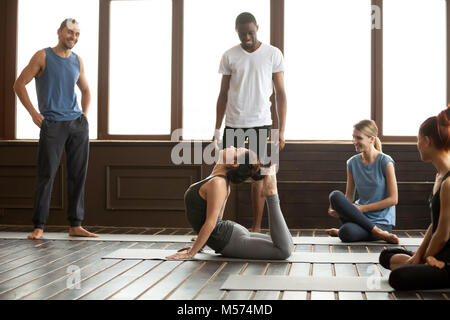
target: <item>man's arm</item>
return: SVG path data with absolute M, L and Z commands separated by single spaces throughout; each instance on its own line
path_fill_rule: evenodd
M 40 50 L 32 57 L 29 63 L 23 70 L 19 77 L 16 80 L 13 87 L 14 91 L 18 97 L 21 102 L 29 113 L 32 118 L 33 122 L 40 128 L 42 124 L 42 121 L 44 118 L 36 109 L 33 105 L 29 97 L 28 93 L 26 89 L 26 85 L 35 77 L 44 70 L 45 66 L 45 60 L 46 56 L 44 50 Z
M 271 104 L 271 112 L 272 124 L 271 128 L 274 129 L 279 129 L 279 121 L 277 108 L 276 104 L 275 93 L 273 93 L 270 98 Z
M 81 100 L 81 104 L 82 110 L 85 116 L 87 117 L 90 105 L 91 97 L 90 91 L 87 80 L 85 75 L 84 66 L 83 60 L 79 57 L 78 56 L 80 63 L 80 75 L 77 84 L 80 90 L 82 95 Z
M 284 76 L 283 72 L 278 72 L 273 74 L 273 80 L 275 92 L 276 106 L 277 113 L 279 122 L 279 136 L 280 150 L 284 149 L 285 143 L 284 135 L 285 129 L 286 118 L 287 108 L 287 102 L 284 83 Z
M 216 111 L 216 118 L 215 131 L 214 135 L 213 140 L 216 139 L 217 141 L 220 135 L 220 130 L 223 120 L 225 114 L 228 96 L 228 94 L 230 83 L 231 75 L 223 75 L 221 83 L 221 86 L 217 102 Z

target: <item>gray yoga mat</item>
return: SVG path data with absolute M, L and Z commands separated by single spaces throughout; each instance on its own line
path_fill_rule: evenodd
M 337 237 L 293 237 L 293 244 L 306 244 L 329 245 L 356 245 L 375 246 L 373 245 L 380 246 L 378 245 L 385 246 L 419 246 L 422 242 L 423 238 L 399 238 L 400 244 L 390 244 L 382 240 L 375 241 L 357 242 L 343 242 Z
M 177 242 L 186 243 L 191 242 L 191 239 L 197 235 L 147 235 L 125 234 L 99 234 L 99 238 L 75 237 L 70 237 L 67 233 L 53 232 L 44 232 L 42 239 L 53 240 L 73 240 L 92 241 L 118 241 L 141 242 Z M 382 241 L 345 243 L 336 237 L 293 237 L 293 244 L 307 244 L 330 245 L 364 245 L 368 246 L 377 245 L 390 246 L 392 245 Z M 27 239 L 29 233 L 23 232 L 0 232 L 0 239 Z M 411 246 L 420 245 L 423 239 L 421 238 L 400 238 L 400 245 L 404 245 Z
M 372 292 L 387 292 L 394 291 L 388 282 L 386 278 L 376 277 L 325 277 L 303 276 L 282 276 L 272 275 L 268 276 L 260 275 L 230 275 L 221 287 L 221 290 L 246 290 L 250 291 L 254 290 L 273 291 L 333 291 Z
M 378 277 L 374 276 L 368 277 L 324 277 L 304 276 L 252 275 L 230 275 L 221 287 L 221 290 L 240 290 L 251 291 L 255 290 L 272 291 L 337 291 L 342 292 L 346 291 L 355 292 L 390 292 L 395 290 L 389 285 L 387 277 Z M 442 288 L 444 289 L 422 290 L 414 290 L 418 292 L 450 292 L 450 288 Z
M 261 260 L 253 259 L 231 258 L 216 254 L 211 251 L 206 251 L 196 254 L 193 258 L 187 260 L 214 261 L 242 261 L 247 262 L 249 261 L 299 263 L 379 263 L 379 253 L 335 253 L 313 252 L 293 252 L 289 258 L 285 260 Z M 119 249 L 101 258 L 108 259 L 127 259 L 150 260 L 168 260 L 166 257 L 177 252 L 176 250 L 143 249 Z

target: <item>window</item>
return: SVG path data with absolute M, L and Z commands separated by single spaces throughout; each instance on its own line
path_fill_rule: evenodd
M 226 50 L 240 43 L 234 25 L 237 14 L 246 11 L 253 13 L 259 25 L 258 39 L 266 43 L 281 43 L 284 47 L 286 92 L 288 100 L 285 139 L 290 140 L 350 140 L 353 124 L 374 114 L 382 127 L 382 136 L 389 141 L 412 141 L 417 133 L 418 126 L 428 117 L 436 114 L 446 106 L 447 80 L 448 5 L 445 0 L 383 0 L 382 39 L 381 32 L 372 32 L 374 25 L 374 8 L 372 0 L 286 0 L 282 1 L 260 0 L 101 0 L 18 0 L 17 75 L 24 69 L 35 52 L 46 47 L 54 47 L 58 41 L 56 31 L 64 18 L 73 17 L 80 22 L 81 36 L 73 51 L 83 58 L 92 96 L 89 116 L 91 140 L 97 138 L 97 117 L 100 125 L 99 137 L 103 139 L 167 139 L 173 130 L 182 127 L 183 139 L 210 140 L 213 134 L 221 76 L 218 72 L 220 59 Z M 40 129 L 33 124 L 28 113 L 17 98 L 16 139 L 38 139 Z M 27 87 L 32 102 L 37 109 L 35 85 L 33 80 Z M 100 87 L 103 94 L 97 97 L 99 66 L 102 72 Z M 8 124 L 5 137 L 14 139 L 13 130 Z M 372 74 L 372 58 L 380 62 Z M 101 114 L 97 115 L 97 101 L 100 101 Z M 77 87 L 78 101 L 81 106 L 81 94 Z M 284 20 L 284 28 L 280 28 L 280 20 Z M 383 78 L 376 76 L 382 71 Z
M 383 136 L 416 136 L 420 125 L 426 118 L 437 115 L 446 105 L 446 2 L 439 0 L 384 0 L 383 5 Z
M 172 1 L 162 0 L 153 0 L 151 1 L 111 1 L 110 22 L 110 60 L 109 83 L 109 134 L 136 135 L 152 134 L 157 135 L 169 135 L 171 128 L 171 71 L 172 27 Z
M 223 53 L 230 48 L 241 43 L 235 30 L 235 19 L 242 12 L 249 12 L 254 15 L 259 26 L 258 39 L 263 42 L 270 43 L 270 0 L 234 0 L 222 1 L 200 0 L 190 0 L 185 2 L 184 35 L 184 70 L 183 93 L 183 139 L 198 139 L 209 140 L 213 138 L 216 118 L 216 106 L 222 75 L 218 73 L 219 65 Z
M 371 0 L 366 0 L 285 0 L 285 82 L 287 98 L 287 117 L 285 138 L 291 140 L 351 140 L 353 124 L 363 119 L 370 119 L 371 95 Z
M 17 65 L 17 77 L 36 52 L 46 47 L 54 47 L 58 44 L 57 31 L 62 21 L 67 18 L 74 18 L 80 23 L 80 38 L 73 51 L 81 56 L 84 62 L 86 75 L 91 93 L 91 101 L 89 113 L 90 138 L 94 140 L 97 136 L 97 103 L 98 45 L 98 27 L 99 5 L 98 1 L 86 0 L 19 0 L 18 9 L 18 42 Z M 16 139 L 39 139 L 39 129 L 32 121 L 28 113 L 19 100 L 17 101 Z M 31 81 L 26 87 L 34 107 L 38 110 L 35 82 Z M 78 103 L 81 109 L 81 94 L 77 88 Z

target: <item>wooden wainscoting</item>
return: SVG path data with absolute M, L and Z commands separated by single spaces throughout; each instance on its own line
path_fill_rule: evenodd
M 212 165 L 187 163 L 176 165 L 171 161 L 171 152 L 176 143 L 146 141 L 138 142 L 92 141 L 91 144 L 85 203 L 86 213 L 84 224 L 92 226 L 163 227 L 189 227 L 184 215 L 183 200 L 184 193 L 189 185 L 209 175 L 212 169 Z M 345 191 L 346 171 L 346 160 L 355 154 L 353 146 L 347 143 L 289 143 L 280 155 L 280 169 L 278 173 L 279 191 L 282 209 L 290 228 L 323 228 L 340 225 L 337 220 L 327 215 L 329 193 L 333 190 Z M 1 141 L 0 149 L 0 224 L 29 224 L 31 219 L 37 152 L 37 141 Z M 397 229 L 425 229 L 429 223 L 429 211 L 427 200 L 432 188 L 435 173 L 431 165 L 420 160 L 415 144 L 385 144 L 382 151 L 394 157 L 399 190 L 399 203 L 397 207 Z M 233 187 L 224 215 L 225 219 L 231 219 L 250 227 L 252 218 L 250 190 L 250 182 Z M 66 225 L 67 193 L 64 158 L 55 180 L 48 225 Z M 263 227 L 267 227 L 267 214 L 263 220 Z M 209 143 L 203 143 L 203 149 Z M 191 154 L 192 163 L 195 157 Z

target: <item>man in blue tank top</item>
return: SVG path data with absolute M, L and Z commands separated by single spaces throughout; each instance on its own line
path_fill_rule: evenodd
M 77 42 L 80 34 L 80 30 L 77 20 L 68 18 L 63 21 L 58 31 L 58 44 L 54 47 L 41 50 L 36 53 L 22 72 L 14 85 L 14 91 L 31 116 L 34 123 L 41 129 L 40 133 L 35 196 L 32 221 L 34 225 L 34 231 L 27 237 L 31 239 L 41 239 L 49 213 L 51 192 L 55 175 L 59 166 L 63 151 L 65 151 L 67 160 L 68 210 L 67 216 L 70 223 L 69 236 L 97 237 L 98 235 L 89 232 L 80 226 L 84 216 L 84 194 L 89 152 L 89 131 L 87 118 L 90 102 L 90 90 L 85 76 L 83 62 L 81 58 L 71 51 Z M 34 108 L 25 86 L 35 78 L 39 112 Z M 75 91 L 75 85 L 79 86 L 82 96 L 80 109 Z

